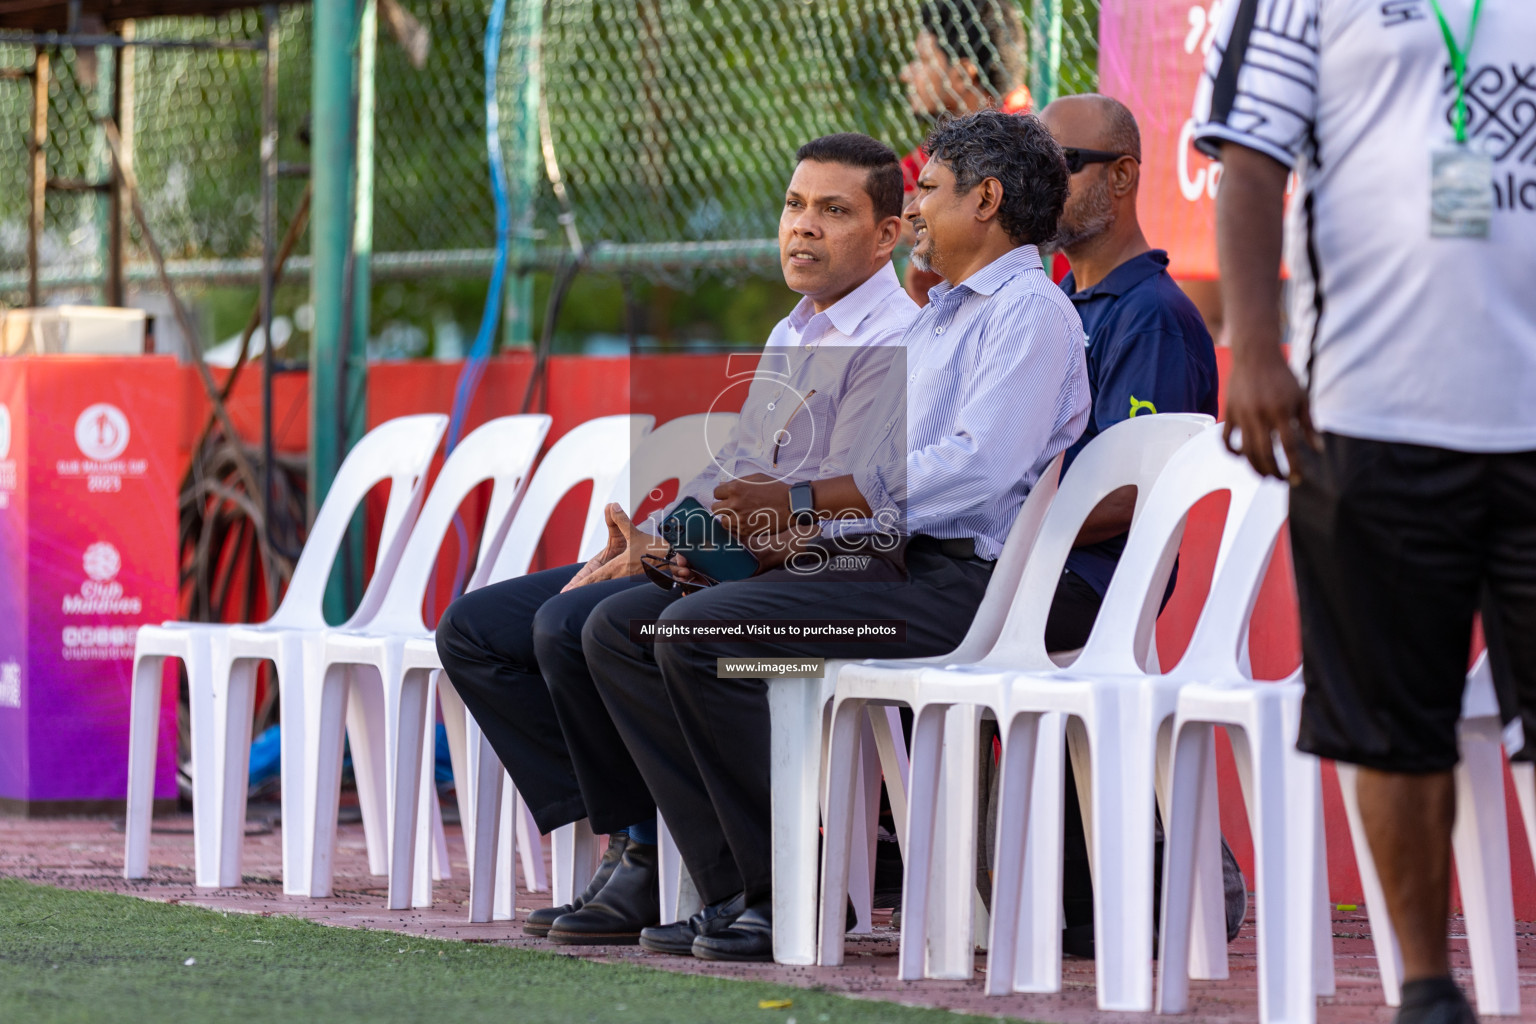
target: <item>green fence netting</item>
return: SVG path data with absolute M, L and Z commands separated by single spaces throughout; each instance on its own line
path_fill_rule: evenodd
M 545 120 L 539 131 L 536 238 L 546 252 L 567 245 L 564 212 L 585 244 L 687 244 L 728 258 L 729 243 L 773 237 L 780 192 L 798 143 L 839 129 L 865 131 L 905 151 L 923 135 L 900 78 L 922 26 L 919 0 L 546 0 L 538 47 L 507 32 L 502 87 L 504 140 L 515 168 L 520 86 L 532 70 L 541 80 Z M 374 262 L 381 273 L 484 273 L 495 231 L 484 156 L 481 51 L 488 4 L 477 0 L 402 0 L 429 35 L 425 61 L 419 69 L 381 21 L 376 80 Z M 150 223 L 181 278 L 252 277 L 259 246 L 258 142 L 261 116 L 261 56 L 257 52 L 135 48 L 129 76 L 133 159 Z M 93 117 L 108 110 L 113 51 L 61 49 L 52 56 L 47 171 L 55 179 L 102 180 L 109 156 Z M 1092 89 L 1096 81 L 1097 0 L 1028 0 L 1015 9 L 1024 32 L 1025 80 L 1062 94 Z M 0 301 L 17 302 L 24 284 L 30 83 L 0 79 Z M 45 285 L 85 288 L 102 278 L 108 203 L 95 193 L 55 191 L 48 194 L 41 262 Z M 300 138 L 309 105 L 310 32 L 308 7 L 283 7 L 278 37 L 280 161 L 297 167 L 309 159 Z M 141 20 L 134 28 L 139 39 L 260 40 L 261 15 L 251 10 L 214 18 Z M 136 229 L 129 230 L 127 255 L 132 278 L 148 278 L 147 256 Z M 0 67 L 27 67 L 33 56 L 29 46 L 0 43 Z M 293 209 L 304 183 L 290 175 L 279 184 L 280 221 Z M 1014 0 L 940 0 L 972 9 Z M 549 185 L 551 170 L 564 180 L 563 204 Z M 302 275 L 304 246 L 290 269 Z M 989 53 L 959 54 L 985 64 Z

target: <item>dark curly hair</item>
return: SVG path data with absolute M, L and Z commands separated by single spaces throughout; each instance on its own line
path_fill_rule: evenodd
M 1055 236 L 1068 193 L 1069 172 L 1061 149 L 1043 123 L 1034 115 L 1008 114 L 989 109 L 942 120 L 923 145 L 930 158 L 941 161 L 954 173 L 956 192 L 965 194 L 986 178 L 996 178 L 1003 186 L 1003 201 L 997 220 L 1016 245 L 1049 243 Z

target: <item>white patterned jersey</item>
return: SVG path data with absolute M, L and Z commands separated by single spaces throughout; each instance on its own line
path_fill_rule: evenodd
M 1215 157 L 1226 141 L 1264 152 L 1298 172 L 1288 217 L 1286 255 L 1293 279 L 1290 295 L 1290 337 L 1295 367 L 1311 389 L 1313 418 L 1320 429 L 1362 438 L 1486 452 L 1536 450 L 1536 0 L 1485 0 L 1465 73 L 1469 144 L 1493 160 L 1494 211 L 1487 239 L 1430 237 L 1430 166 L 1432 150 L 1452 143 L 1456 91 L 1448 53 L 1430 0 L 1228 0 L 1196 99 L 1196 145 Z M 1458 40 L 1464 44 L 1474 0 L 1438 0 Z

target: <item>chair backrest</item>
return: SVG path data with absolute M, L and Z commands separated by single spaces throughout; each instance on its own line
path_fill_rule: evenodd
M 1166 464 L 1134 525 L 1084 651 L 1073 668 L 1080 672 L 1127 673 L 1152 670 L 1146 659 L 1161 602 L 1180 546 L 1189 510 L 1208 495 L 1227 491 L 1229 501 L 1212 583 L 1226 583 L 1220 587 L 1231 607 L 1219 609 L 1216 585 L 1210 590 L 1202 618 L 1211 617 L 1202 641 L 1207 657 L 1216 650 L 1216 622 L 1224 623 L 1232 635 L 1228 655 L 1234 667 L 1238 640 L 1285 512 L 1284 494 L 1269 489 L 1244 459 L 1233 455 L 1225 446 L 1220 425 L 1213 425 L 1178 450 Z M 1237 546 L 1241 527 L 1253 518 L 1243 546 Z
M 941 659 L 946 663 L 964 664 L 978 662 L 991 651 L 999 638 L 1030 553 L 1036 542 L 1047 512 L 1057 493 L 1065 453 L 1057 456 L 1041 474 L 1018 512 L 992 571 L 985 593 L 965 636 L 955 650 Z
M 584 524 L 579 558 L 587 558 L 600 549 L 607 538 L 603 512 L 620 476 L 625 472 L 635 440 L 648 433 L 655 418 L 641 415 L 613 415 L 587 421 L 563 435 L 544 456 L 515 511 L 504 541 L 489 564 L 478 567 L 468 589 L 526 574 L 548 520 L 561 499 L 576 486 L 587 480 L 593 484 Z
M 375 603 L 393 573 L 424 497 L 426 473 L 449 422 L 446 414 L 420 414 L 395 418 L 374 428 L 353 447 L 341 464 L 310 531 L 282 601 L 267 624 L 287 628 L 323 628 L 323 597 L 332 567 L 354 513 L 369 491 L 384 479 L 391 482 L 372 578 L 364 604 L 373 593 Z
M 1247 508 L 1240 509 L 1238 487 L 1234 489 L 1207 598 L 1178 672 L 1208 680 L 1247 678 L 1251 674 L 1247 655 L 1248 627 L 1273 554 L 1288 515 L 1289 487 L 1278 479 L 1258 477 L 1245 458 L 1231 454 L 1217 434 L 1214 439 L 1203 437 L 1191 443 L 1195 455 L 1204 447 L 1205 457 L 1213 465 L 1222 464 L 1231 477 L 1247 477 L 1243 490 Z
M 505 531 L 505 523 L 527 481 L 552 419 L 545 414 L 510 415 L 491 420 L 468 434 L 449 454 L 414 525 L 396 571 L 375 614 L 363 621 L 356 615 L 350 625 L 365 625 L 373 631 L 408 634 L 425 632 L 421 608 L 444 540 L 462 501 L 479 485 L 490 480 L 493 486 L 480 547 L 482 556 L 494 543 L 493 534 Z
M 1143 513 L 1153 485 L 1172 456 L 1191 438 L 1212 424 L 1209 416 L 1186 414 L 1161 414 L 1127 419 L 1106 429 L 1081 450 L 1047 509 L 1024 566 L 996 642 L 983 662 L 1026 671 L 1049 671 L 1056 668 L 1045 647 L 1044 635 L 1051 604 L 1068 556 L 1086 519 L 1104 498 L 1125 485 L 1137 488 L 1132 534 Z
M 608 500 L 620 503 L 633 515 L 651 493 L 675 478 L 681 487 L 706 468 L 726 442 L 740 414 L 711 412 L 677 417 L 654 429 L 642 439 L 633 452 L 626 470 L 617 478 Z M 605 529 L 599 542 L 607 539 Z

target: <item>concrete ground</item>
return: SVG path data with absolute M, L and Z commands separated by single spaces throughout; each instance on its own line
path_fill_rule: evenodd
M 340 828 L 335 893 L 331 899 L 313 900 L 282 895 L 279 827 L 254 819 L 248 827 L 244 857 L 245 887 L 226 890 L 197 889 L 193 884 L 191 817 L 157 818 L 152 841 L 150 877 L 129 882 L 121 877 L 123 838 L 120 822 L 97 818 L 33 820 L 0 817 L 0 874 L 47 885 L 120 893 L 235 912 L 290 915 L 329 925 L 376 929 L 454 940 L 497 943 L 607 961 L 636 963 L 659 969 L 759 979 L 844 993 L 855 997 L 1062 1024 L 1135 1020 L 1143 1015 L 1101 1012 L 1096 1008 L 1093 961 L 1067 958 L 1061 994 L 988 997 L 981 992 L 986 959 L 979 954 L 974 980 L 905 982 L 896 979 L 897 934 L 886 911 L 876 911 L 873 936 L 850 937 L 846 966 L 836 968 L 714 964 L 644 952 L 635 947 L 565 948 L 523 935 L 520 923 L 466 924 L 468 888 L 463 846 L 458 826 L 447 826 L 453 878 L 436 886 L 431 909 L 385 911 L 383 879 L 369 875 L 361 825 L 344 823 Z M 1321 1002 L 1317 1019 L 1324 1024 L 1391 1021 L 1392 1012 L 1383 1005 L 1366 918 L 1362 910 L 1337 913 L 1333 922 L 1338 994 Z M 1230 946 L 1230 979 L 1191 983 L 1192 1009 L 1187 1019 L 1216 1022 L 1257 1020 L 1255 939 L 1251 921 Z M 1536 926 L 1520 925 L 1517 934 L 1525 1019 L 1536 1020 Z M 1459 919 L 1453 924 L 1457 978 L 1470 989 L 1472 983 Z M 519 914 L 548 903 L 548 894 L 520 890 L 516 903 Z

